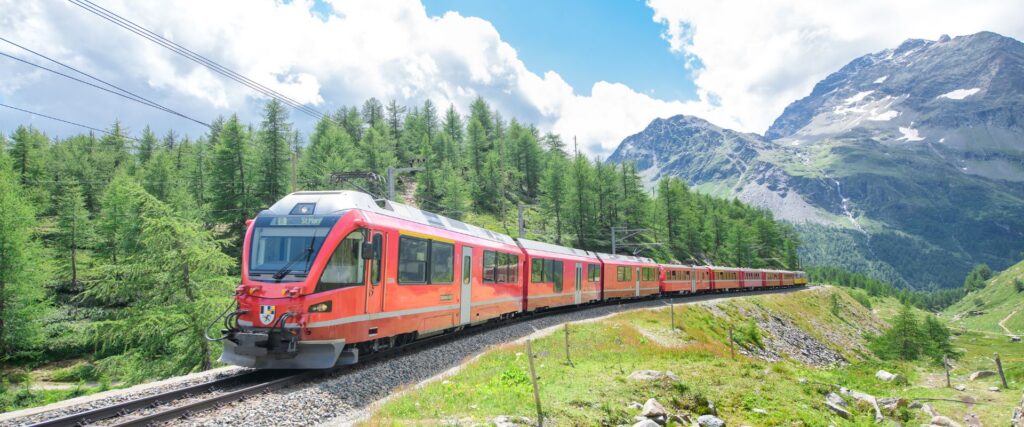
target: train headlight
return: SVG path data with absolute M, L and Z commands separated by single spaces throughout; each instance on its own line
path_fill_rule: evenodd
M 326 301 L 324 302 L 318 303 L 310 306 L 308 311 L 311 313 L 324 313 L 332 311 L 332 301 Z

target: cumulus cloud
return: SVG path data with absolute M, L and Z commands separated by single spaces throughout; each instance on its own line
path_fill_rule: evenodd
M 112 0 L 103 2 L 103 6 L 279 92 L 324 111 L 357 104 L 370 97 L 418 105 L 428 98 L 443 108 L 452 103 L 462 112 L 479 95 L 504 114 L 566 135 L 579 134 L 583 146 L 593 148 L 592 154 L 607 153 L 627 134 L 637 130 L 657 114 L 670 114 L 669 104 L 640 95 L 625 87 L 599 83 L 591 97 L 578 97 L 556 71 L 538 73 L 528 70 L 515 51 L 488 21 L 451 12 L 431 18 L 418 1 L 333 1 L 331 14 L 320 16 L 311 11 L 313 3 L 232 0 L 215 2 L 183 1 L 174 4 Z M 0 24 L 13 30 L 7 36 L 44 53 L 202 119 L 237 111 L 245 121 L 258 120 L 260 99 L 256 93 L 68 3 L 0 0 Z M 159 129 L 185 128 L 195 134 L 202 133 L 194 125 L 8 61 L 0 62 L 0 72 L 9 77 L 0 86 L 0 98 L 43 112 L 105 125 L 118 116 L 137 130 L 149 122 Z M 24 118 L 5 111 L 0 116 L 5 127 L 24 122 Z M 309 128 L 312 120 L 294 112 L 292 117 Z M 25 58 L 26 54 L 8 46 L 0 46 L 2 50 Z M 610 120 L 587 120 L 585 114 Z M 636 107 L 624 111 L 623 104 Z
M 986 30 L 1021 39 L 1024 34 L 1024 12 L 1018 0 L 874 0 L 852 1 L 788 0 L 745 1 L 693 0 L 648 0 L 648 4 L 655 12 L 654 20 L 666 26 L 664 37 L 672 50 L 689 55 L 700 97 L 718 116 L 717 124 L 762 134 L 790 102 L 809 94 L 814 84 L 855 58 L 868 53 L 894 47 L 907 38 L 936 39 L 943 34 L 962 35 Z
M 314 13 L 312 0 L 291 1 L 245 0 L 154 2 L 103 0 L 102 5 L 166 37 L 294 99 L 326 112 L 373 97 L 415 105 L 429 99 L 442 108 L 451 104 L 464 113 L 474 98 L 482 96 L 504 115 L 562 134 L 567 141 L 576 136 L 582 149 L 591 155 L 607 156 L 624 137 L 639 131 L 654 118 L 689 113 L 726 127 L 762 132 L 786 104 L 808 93 L 813 83 L 858 55 L 893 46 L 906 37 L 931 37 L 990 29 L 1020 38 L 1023 20 L 1008 2 L 928 4 L 918 1 L 888 3 L 880 0 L 846 3 L 781 1 L 743 3 L 742 8 L 732 2 L 648 0 L 656 21 L 665 25 L 666 47 L 691 57 L 700 99 L 688 101 L 658 99 L 619 83 L 598 81 L 587 91 L 570 86 L 555 70 L 530 70 L 489 21 L 452 12 L 431 17 L 417 0 L 330 0 L 331 13 Z M 236 111 L 245 122 L 258 122 L 263 97 L 244 87 L 65 2 L 31 2 L 0 0 L 0 23 L 6 37 L 205 121 Z M 171 128 L 197 137 L 204 130 L 197 125 L 0 58 L 0 101 L 102 127 L 118 118 L 136 132 L 149 123 L 160 133 Z M 22 114 L 0 109 L 0 132 L 29 120 Z M 65 135 L 80 131 L 33 117 L 32 124 Z M 314 119 L 292 112 L 299 129 L 309 131 Z M 25 57 L 25 53 L 0 43 L 0 50 Z

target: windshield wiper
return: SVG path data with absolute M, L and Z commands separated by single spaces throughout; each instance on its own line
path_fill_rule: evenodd
M 277 280 L 278 282 L 291 272 L 291 268 L 295 263 L 304 258 L 306 262 L 306 269 L 308 270 L 308 265 L 314 250 L 315 241 L 317 237 L 315 232 L 309 246 L 304 252 L 300 253 L 294 258 L 287 263 L 273 275 L 273 279 Z

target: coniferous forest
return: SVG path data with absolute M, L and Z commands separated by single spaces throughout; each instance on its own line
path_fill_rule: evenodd
M 0 140 L 0 248 L 0 367 L 7 373 L 60 360 L 74 360 L 64 374 L 85 381 L 119 381 L 131 383 L 213 367 L 220 347 L 203 339 L 212 320 L 232 302 L 245 221 L 289 192 L 299 190 L 364 189 L 383 197 L 384 189 L 375 179 L 331 180 L 334 172 L 372 172 L 383 177 L 388 167 L 418 166 L 420 171 L 399 176 L 397 200 L 513 236 L 518 233 L 518 208 L 524 206 L 527 238 L 610 253 L 612 226 L 631 231 L 618 245 L 618 252 L 686 263 L 798 269 L 797 239 L 791 226 L 774 221 L 770 212 L 697 193 L 677 178 L 664 179 L 648 190 L 631 164 L 614 165 L 586 157 L 567 137 L 541 132 L 534 126 L 503 117 L 480 98 L 462 115 L 451 106 L 443 111 L 429 101 L 412 107 L 369 99 L 361 107 L 347 107 L 321 119 L 306 136 L 290 123 L 288 110 L 275 100 L 266 104 L 260 123 L 243 123 L 235 116 L 215 120 L 207 133 L 195 137 L 126 128 L 118 122 L 104 131 L 57 139 L 30 127 L 20 127 Z

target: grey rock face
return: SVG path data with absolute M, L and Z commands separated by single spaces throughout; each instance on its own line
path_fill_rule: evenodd
M 726 423 L 718 417 L 711 415 L 703 415 L 697 418 L 697 422 L 700 427 L 725 427 Z

